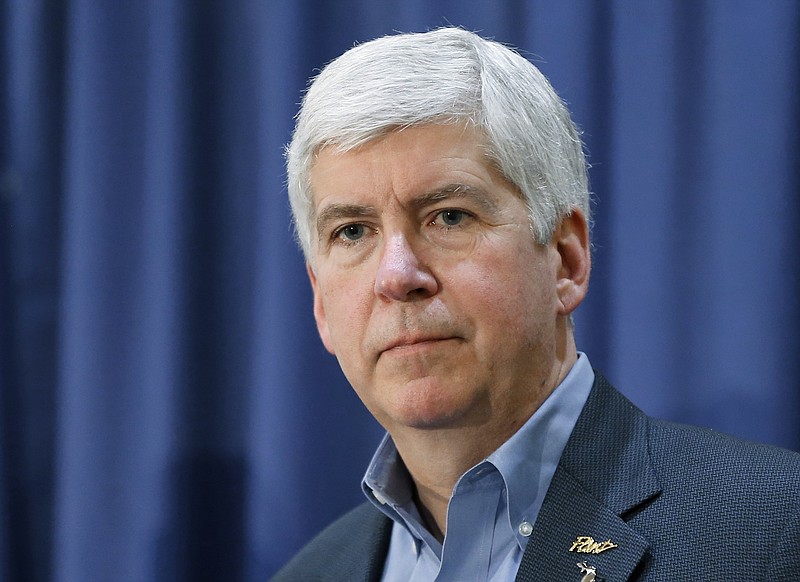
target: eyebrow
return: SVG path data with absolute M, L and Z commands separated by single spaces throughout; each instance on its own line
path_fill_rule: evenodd
M 416 212 L 439 202 L 454 199 L 467 199 L 477 204 L 489 213 L 495 213 L 499 210 L 497 203 L 489 197 L 487 193 L 480 188 L 461 183 L 453 183 L 424 193 L 415 197 L 409 202 L 409 206 Z M 375 206 L 334 203 L 325 207 L 316 217 L 316 225 L 318 234 L 320 238 L 324 236 L 328 223 L 373 216 L 377 213 Z
M 461 183 L 453 183 L 423 194 L 413 199 L 410 204 L 416 211 L 441 201 L 453 199 L 467 199 L 479 205 L 486 211 L 490 213 L 498 212 L 498 205 L 483 189 L 473 186 Z
M 343 219 L 349 219 L 373 216 L 377 210 L 372 206 L 366 206 L 350 204 L 341 204 L 335 203 L 325 207 L 316 218 L 317 233 L 320 238 L 324 235 L 327 225 L 332 222 L 337 222 Z

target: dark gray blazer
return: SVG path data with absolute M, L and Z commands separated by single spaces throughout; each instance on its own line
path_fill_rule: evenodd
M 800 454 L 773 447 L 745 442 L 709 430 L 670 423 L 647 417 L 598 374 L 592 392 L 564 451 L 528 543 L 516 580 L 550 582 L 581 581 L 580 561 L 597 569 L 598 581 L 755 581 L 800 580 Z M 379 581 L 387 552 L 392 522 L 367 502 L 348 513 L 319 534 L 274 577 L 272 582 L 351 581 Z M 617 547 L 594 555 L 569 551 L 578 536 L 590 536 L 599 543 L 610 539 Z

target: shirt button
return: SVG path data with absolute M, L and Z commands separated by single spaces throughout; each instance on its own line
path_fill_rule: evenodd
M 519 526 L 518 531 L 522 536 L 529 537 L 533 531 L 533 527 L 531 523 L 527 521 L 523 521 Z

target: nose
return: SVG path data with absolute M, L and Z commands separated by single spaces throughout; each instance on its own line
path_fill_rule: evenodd
M 434 295 L 438 289 L 438 282 L 431 272 L 422 264 L 404 235 L 398 234 L 386 239 L 375 281 L 375 291 L 376 295 L 395 301 L 410 301 Z

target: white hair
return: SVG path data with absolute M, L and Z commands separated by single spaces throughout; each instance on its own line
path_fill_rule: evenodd
M 297 237 L 307 259 L 311 261 L 314 208 L 309 175 L 319 149 L 332 144 L 345 153 L 389 132 L 423 124 L 471 124 L 485 136 L 487 153 L 500 172 L 521 191 L 530 210 L 532 232 L 538 243 L 547 244 L 560 220 L 578 208 L 590 221 L 590 203 L 586 165 L 581 140 L 567 109 L 542 73 L 530 62 L 511 49 L 459 28 L 442 28 L 428 32 L 386 36 L 352 48 L 326 66 L 310 84 L 297 117 L 294 133 L 286 152 L 289 196 Z

